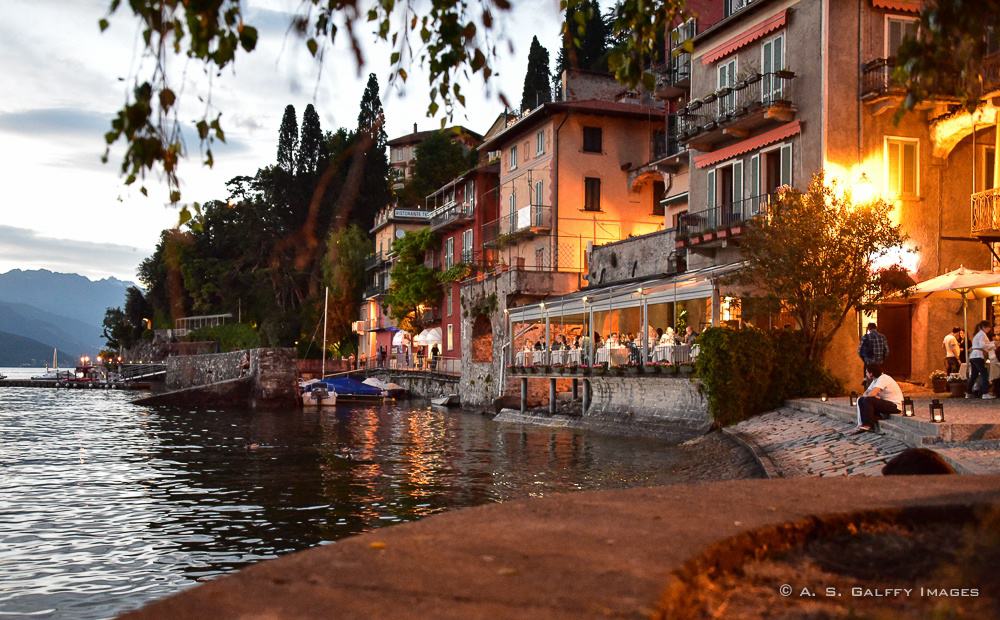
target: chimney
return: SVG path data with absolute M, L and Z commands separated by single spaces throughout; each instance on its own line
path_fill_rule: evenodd
M 417 124 L 415 121 L 413 124 L 413 133 L 416 134 L 417 132 Z

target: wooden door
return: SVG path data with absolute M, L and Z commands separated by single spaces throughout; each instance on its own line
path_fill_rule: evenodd
M 886 337 L 889 348 L 889 355 L 883 366 L 883 370 L 895 379 L 909 378 L 911 366 L 911 306 L 907 304 L 895 304 L 891 305 L 881 305 L 877 307 L 878 329 Z

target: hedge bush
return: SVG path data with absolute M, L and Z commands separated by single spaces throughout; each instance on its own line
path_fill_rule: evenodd
M 708 401 L 709 412 L 717 426 L 728 426 L 780 406 L 785 399 L 818 395 L 824 392 L 831 395 L 839 394 L 842 390 L 838 382 L 820 365 L 807 359 L 800 332 L 787 330 L 767 331 L 751 328 L 736 330 L 725 328 L 708 328 L 698 337 L 700 351 L 695 368 L 701 383 L 701 389 Z
M 218 343 L 220 352 L 228 352 L 245 349 L 259 348 L 261 344 L 259 333 L 247 324 L 236 323 L 202 328 L 194 330 L 188 334 L 188 341 L 214 341 Z

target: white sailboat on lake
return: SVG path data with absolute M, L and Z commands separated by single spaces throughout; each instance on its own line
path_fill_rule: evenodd
M 46 366 L 46 371 L 44 374 L 30 377 L 33 380 L 59 380 L 73 376 L 73 373 L 69 371 L 59 371 L 57 349 L 54 347 L 53 354 L 52 367 Z

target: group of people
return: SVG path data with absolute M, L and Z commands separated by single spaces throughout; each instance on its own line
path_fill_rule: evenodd
M 600 333 L 595 332 L 593 338 L 593 347 L 595 351 L 601 348 L 615 349 L 624 347 L 629 350 L 631 363 L 638 364 L 641 357 L 642 343 L 642 335 L 629 332 L 612 332 L 605 340 Z M 682 336 L 678 336 L 671 327 L 655 329 L 655 338 L 651 337 L 648 344 L 651 350 L 654 346 L 667 345 L 694 345 L 699 332 L 688 326 Z M 554 351 L 569 350 L 580 350 L 586 353 L 590 347 L 590 335 L 569 336 L 558 333 L 548 350 Z M 542 339 L 537 339 L 532 346 L 529 341 L 525 343 L 522 350 L 526 352 L 535 351 L 545 351 L 546 347 Z
M 974 329 L 974 334 L 971 344 L 967 340 L 964 330 L 956 326 L 943 338 L 946 370 L 950 375 L 960 373 L 961 364 L 967 362 L 970 368 L 967 387 L 967 396 L 974 396 L 989 400 L 997 397 L 990 390 L 987 362 L 997 363 L 997 344 L 991 323 L 985 320 L 978 323 Z

